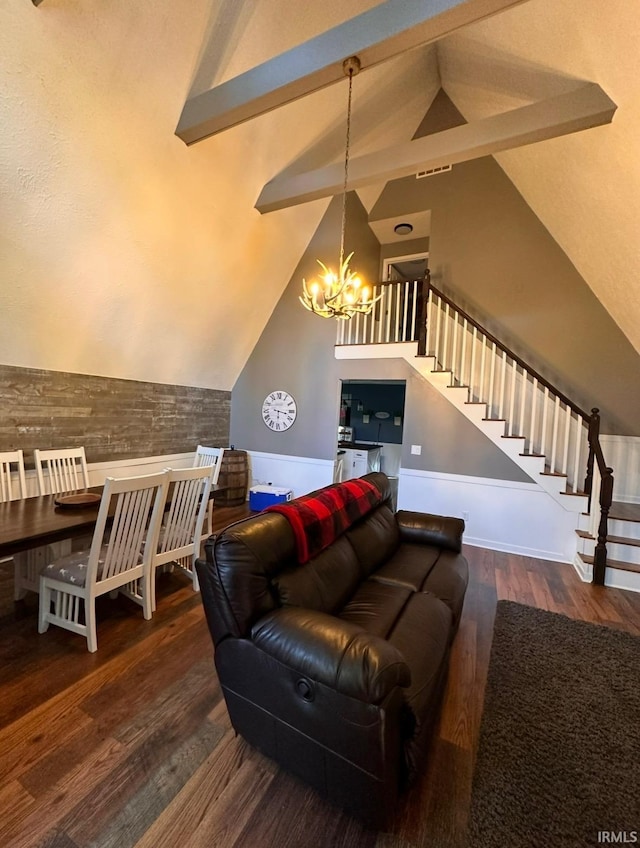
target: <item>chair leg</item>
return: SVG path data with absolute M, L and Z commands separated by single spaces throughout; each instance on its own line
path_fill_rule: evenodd
M 86 635 L 88 648 L 89 652 L 97 652 L 96 612 L 95 598 L 91 597 L 92 598 L 85 598 L 84 604 L 85 610 Z
M 40 586 L 39 609 L 38 632 L 43 633 L 47 631 L 50 623 L 49 618 L 51 602 L 51 589 L 47 586 Z

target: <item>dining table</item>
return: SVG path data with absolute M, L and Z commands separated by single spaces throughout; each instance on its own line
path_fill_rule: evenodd
M 85 506 L 62 506 L 55 504 L 60 495 L 48 494 L 0 503 L 0 559 L 11 556 L 17 553 L 66 539 L 76 538 L 92 532 L 96 524 L 100 502 L 96 501 L 95 505 Z M 229 487 L 216 485 L 211 488 L 210 499 L 215 499 L 216 495 L 226 492 Z M 103 487 L 99 486 L 81 491 L 101 495 Z

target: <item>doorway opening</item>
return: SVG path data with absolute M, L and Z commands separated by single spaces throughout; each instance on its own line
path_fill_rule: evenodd
M 405 412 L 406 380 L 356 380 L 346 379 L 341 381 L 336 468 L 336 482 L 360 476 L 371 471 L 382 470 L 389 476 L 396 487 L 400 466 Z

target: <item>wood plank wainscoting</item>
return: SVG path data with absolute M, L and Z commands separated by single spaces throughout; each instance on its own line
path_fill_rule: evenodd
M 31 463 L 33 449 L 63 448 L 84 445 L 89 463 L 112 460 L 175 454 L 194 450 L 198 443 L 218 446 L 228 445 L 231 393 L 226 391 L 0 365 L 0 403 L 3 413 L 0 423 L 0 450 L 24 449 L 27 466 Z
M 583 583 L 570 566 L 466 546 L 471 576 L 460 629 L 454 648 L 441 718 L 436 730 L 427 771 L 407 796 L 389 833 L 374 833 L 328 805 L 314 793 L 233 735 L 212 666 L 212 648 L 199 597 L 184 577 L 176 573 L 159 576 L 157 612 L 149 622 L 125 599 L 99 599 L 100 650 L 89 655 L 83 639 L 57 628 L 38 636 L 35 598 L 27 598 L 19 612 L 13 609 L 10 569 L 0 570 L 0 844 L 5 848 L 220 848 L 409 848 L 427 845 L 463 848 L 472 777 L 497 599 L 508 599 L 640 634 L 640 595 Z M 215 509 L 216 529 L 244 516 L 247 506 Z

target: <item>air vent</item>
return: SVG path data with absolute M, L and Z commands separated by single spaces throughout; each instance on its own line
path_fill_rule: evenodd
M 433 175 L 440 173 L 446 172 L 452 170 L 452 165 L 445 165 L 417 172 L 415 178 L 420 179 Z

